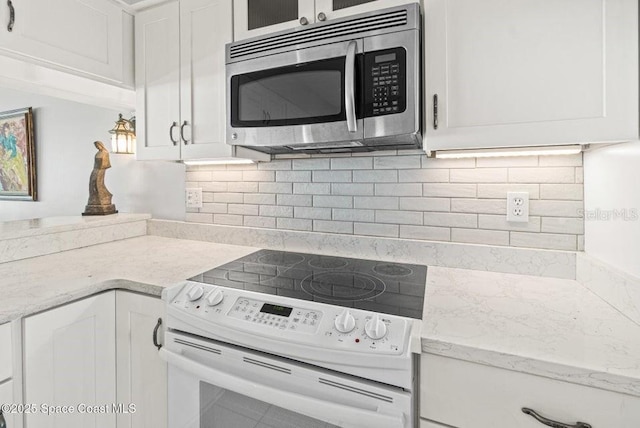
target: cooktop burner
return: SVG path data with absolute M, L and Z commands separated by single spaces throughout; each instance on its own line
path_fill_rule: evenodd
M 350 307 L 383 313 L 421 319 L 425 290 L 427 267 L 423 265 L 404 264 L 349 258 L 269 250 L 260 250 L 244 257 L 196 276 L 190 280 L 225 287 L 243 289 L 266 294 L 271 294 L 341 306 Z

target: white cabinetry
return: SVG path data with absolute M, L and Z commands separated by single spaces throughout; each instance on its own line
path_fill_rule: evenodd
M 0 405 L 7 404 L 14 404 L 17 402 L 14 400 L 13 387 L 13 381 L 9 380 L 4 382 L 0 382 Z M 6 428 L 16 428 L 15 420 L 17 419 L 15 414 L 11 412 L 0 412 L 0 426 L 3 418 L 6 424 Z
M 113 2 L 101 0 L 32 0 L 26 1 L 14 0 L 0 6 L 0 49 L 45 63 L 66 68 L 75 72 L 84 73 L 121 84 L 132 83 L 131 77 L 125 76 L 125 68 L 127 74 L 132 74 L 132 70 L 127 67 L 126 53 L 131 54 L 132 50 L 128 46 L 133 44 L 132 35 L 128 34 L 125 27 L 132 18 Z M 7 25 L 11 22 L 11 8 L 13 8 L 13 24 L 12 31 L 8 31 Z
M 183 0 L 168 3 L 139 13 L 136 17 L 136 74 L 137 108 L 137 158 L 143 160 L 151 159 L 180 160 L 214 158 L 231 158 L 236 150 L 225 142 L 226 121 L 225 44 L 232 41 L 232 0 Z
M 238 40 L 258 36 L 307 24 L 380 9 L 410 3 L 411 0 L 282 0 L 275 2 L 268 0 L 234 0 L 234 39 Z
M 422 354 L 421 360 L 420 416 L 424 419 L 459 428 L 541 428 L 541 424 L 532 417 L 522 412 L 522 408 L 531 408 L 544 417 L 570 425 L 579 422 L 589 423 L 594 427 L 640 427 L 640 398 L 618 393 L 487 366 L 429 354 Z
M 116 402 L 115 293 L 108 292 L 38 314 L 24 319 L 24 385 L 25 403 L 47 404 L 52 406 L 106 405 Z M 103 428 L 112 428 L 116 422 L 114 413 L 101 414 L 91 413 L 62 414 L 48 415 L 40 413 L 26 414 L 25 420 L 27 428 Z
M 0 349 L 3 351 L 0 351 L 0 383 L 11 378 L 13 374 L 13 367 L 12 363 L 13 355 L 13 348 L 11 324 L 8 323 L 0 325 Z
M 557 144 L 634 140 L 638 138 L 639 120 L 638 97 L 638 4 L 636 0 L 443 0 L 424 0 L 425 88 L 426 150 L 550 145 Z M 438 104 L 438 127 L 434 126 L 434 98 L 437 94 Z
M 153 344 L 152 336 L 158 320 L 164 313 L 164 304 L 160 299 L 122 291 L 116 291 L 116 300 L 117 376 L 117 403 L 132 403 L 136 405 L 136 413 L 122 413 L 117 416 L 117 428 L 167 428 L 167 365 L 159 356 L 158 350 Z M 158 330 L 158 336 L 161 337 L 162 330 Z

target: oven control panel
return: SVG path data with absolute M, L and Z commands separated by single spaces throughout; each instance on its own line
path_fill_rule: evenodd
M 192 333 L 202 335 L 202 331 L 210 331 L 217 339 L 227 328 L 229 337 L 221 337 L 229 341 L 238 340 L 237 331 L 258 341 L 261 337 L 273 339 L 283 343 L 297 344 L 322 350 L 329 349 L 371 354 L 392 355 L 404 354 L 408 346 L 412 321 L 398 316 L 386 315 L 360 309 L 343 307 L 274 295 L 267 295 L 243 290 L 188 281 L 176 287 L 170 298 L 167 313 L 176 319 L 185 319 L 187 325 L 194 321 L 187 321 L 194 318 L 202 320 L 193 325 L 198 329 Z M 185 324 L 181 324 L 180 330 L 190 333 Z
M 235 303 L 228 314 L 231 317 L 265 327 L 286 331 L 312 333 L 316 333 L 322 319 L 322 312 L 299 308 L 268 303 L 254 299 L 241 297 L 237 299 Z

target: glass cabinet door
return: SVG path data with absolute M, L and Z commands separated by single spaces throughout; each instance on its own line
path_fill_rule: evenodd
M 234 0 L 234 40 L 236 41 L 286 29 L 314 22 L 314 0 Z
M 373 11 L 390 7 L 402 5 L 413 2 L 411 0 L 316 0 L 315 4 L 316 10 L 316 21 L 321 21 L 325 19 L 332 19 L 351 15 Z

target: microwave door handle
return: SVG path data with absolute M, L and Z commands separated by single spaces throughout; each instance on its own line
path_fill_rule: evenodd
M 352 133 L 357 131 L 357 123 L 355 107 L 355 65 L 357 45 L 357 41 L 350 41 L 347 46 L 345 69 L 345 107 L 348 131 Z
M 251 381 L 234 375 L 227 371 L 222 371 L 200 363 L 178 353 L 162 348 L 159 352 L 161 358 L 169 364 L 215 386 L 235 392 L 257 400 L 309 415 L 339 415 L 342 422 L 349 426 L 366 426 L 370 428 L 399 428 L 405 426 L 405 417 L 399 412 L 395 415 L 380 413 L 373 411 L 331 402 L 301 394 L 275 388 L 265 384 Z

